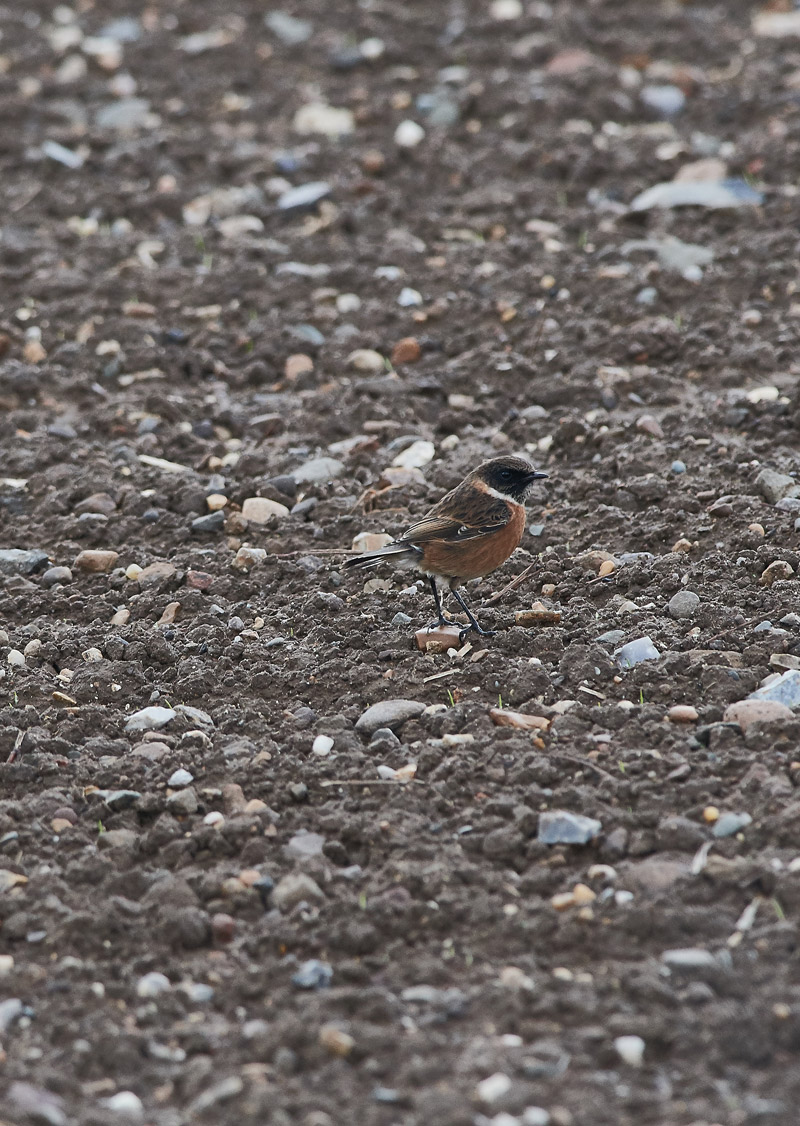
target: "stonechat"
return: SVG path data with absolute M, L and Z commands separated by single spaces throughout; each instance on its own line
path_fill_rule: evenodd
M 457 487 L 448 493 L 423 517 L 410 526 L 398 539 L 377 550 L 346 560 L 345 567 L 372 568 L 387 560 L 401 567 L 415 569 L 429 578 L 439 620 L 431 626 L 451 624 L 443 612 L 439 586 L 449 588 L 471 624 L 461 631 L 462 638 L 471 628 L 482 636 L 492 636 L 494 632 L 481 627 L 458 589 L 465 581 L 486 576 L 502 565 L 518 547 L 525 529 L 525 499 L 534 481 L 549 477 L 547 473 L 536 471 L 524 458 L 504 456 L 486 461 L 469 474 Z

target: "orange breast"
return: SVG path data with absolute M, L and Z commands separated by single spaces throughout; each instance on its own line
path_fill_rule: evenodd
M 525 528 L 525 510 L 522 505 L 510 504 L 511 518 L 507 524 L 485 535 L 461 542 L 431 541 L 424 547 L 424 570 L 447 577 L 468 580 L 485 576 L 503 564 L 519 545 Z

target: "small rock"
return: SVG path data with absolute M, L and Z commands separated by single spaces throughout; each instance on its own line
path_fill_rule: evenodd
M 668 710 L 666 718 L 673 723 L 695 723 L 699 718 L 699 713 L 692 705 L 674 705 Z
M 73 567 L 79 570 L 90 573 L 107 573 L 111 571 L 119 558 L 119 554 L 112 550 L 82 550 L 73 562 Z
M 238 550 L 234 558 L 230 565 L 239 571 L 246 572 L 259 564 L 264 562 L 267 556 L 266 550 L 243 545 Z M 284 510 L 288 513 L 288 509 Z
M 176 601 L 172 601 L 165 607 L 163 613 L 155 625 L 169 625 L 174 624 L 181 609 L 181 603 Z
M 762 573 L 760 577 L 760 583 L 766 587 L 771 587 L 774 582 L 791 578 L 795 572 L 793 567 L 786 560 L 776 560 L 771 563 Z
M 186 574 L 186 585 L 192 589 L 207 590 L 213 582 L 214 576 L 209 573 L 190 569 Z
M 419 469 L 431 462 L 435 454 L 435 447 L 432 442 L 425 440 L 420 440 L 414 442 L 396 455 L 392 462 L 393 466 L 409 469 Z
M 210 512 L 215 512 L 224 508 L 228 502 L 227 496 L 217 493 L 213 493 L 206 496 L 206 505 Z
M 350 1054 L 355 1046 L 355 1039 L 336 1025 L 331 1023 L 321 1026 L 319 1033 L 319 1044 L 333 1055 L 344 1058 Z
M 312 753 L 321 757 L 326 757 L 330 752 L 334 745 L 334 741 L 331 737 L 324 735 L 318 735 L 314 740 L 312 747 Z
M 264 24 L 287 46 L 296 46 L 308 40 L 313 33 L 313 26 L 309 21 L 300 19 L 280 10 L 273 10 L 264 16 Z
M 325 837 L 320 834 L 305 830 L 301 830 L 292 837 L 284 847 L 283 851 L 287 858 L 295 860 L 305 860 L 322 855 L 323 847 L 325 843 Z
M 752 823 L 752 816 L 748 813 L 744 812 L 740 813 L 731 812 L 727 812 L 720 815 L 713 827 L 712 831 L 712 835 L 717 838 L 724 838 L 732 836 L 739 832 L 748 825 Z
M 509 21 L 521 18 L 524 12 L 522 0 L 492 0 L 489 9 L 490 18 L 500 22 Z
M 73 575 L 71 569 L 65 566 L 56 566 L 47 569 L 42 576 L 42 585 L 49 588 L 58 584 L 65 585 L 73 582 Z
M 211 919 L 211 930 L 213 938 L 219 943 L 228 943 L 232 941 L 235 933 L 236 925 L 235 920 L 229 914 L 223 913 L 215 913 Z
M 614 1047 L 622 1061 L 632 1067 L 641 1067 L 646 1046 L 645 1041 L 638 1035 L 623 1035 L 614 1039 Z
M 662 952 L 662 960 L 664 964 L 672 969 L 687 972 L 720 968 L 720 964 L 714 954 L 701 948 L 677 948 Z
M 324 199 L 328 198 L 331 193 L 331 185 L 324 181 L 316 181 L 290 188 L 281 194 L 276 202 L 279 210 L 289 213 L 308 210 L 313 208 Z
M 29 575 L 46 567 L 49 562 L 49 558 L 46 552 L 37 550 L 4 549 L 0 551 L 0 574 L 12 576 L 19 575 Z
M 670 468 L 671 472 L 677 475 L 683 475 L 687 470 L 687 466 L 682 460 L 676 460 L 671 463 Z
M 418 648 L 421 652 L 443 653 L 453 648 L 457 650 L 461 648 L 461 626 L 454 623 L 441 626 L 426 627 L 415 632 L 415 637 Z
M 679 538 L 673 546 L 671 550 L 673 553 L 684 554 L 691 552 L 693 545 L 687 538 Z
M 640 431 L 659 439 L 664 437 L 664 432 L 658 420 L 652 415 L 646 414 L 639 417 L 636 422 L 636 428 Z
M 198 517 L 192 520 L 190 525 L 192 533 L 200 535 L 223 532 L 225 524 L 225 517 L 222 510 L 212 512 Z
M 393 537 L 384 533 L 374 533 L 362 532 L 354 537 L 350 548 L 355 552 L 366 553 L 378 550 L 388 544 L 393 542 Z
M 424 139 L 426 134 L 424 128 L 414 121 L 410 119 L 406 119 L 398 124 L 394 134 L 394 140 L 396 145 L 401 148 L 416 148 Z
M 580 845 L 587 844 L 597 836 L 602 828 L 601 821 L 567 811 L 547 811 L 540 814 L 538 826 L 537 839 L 543 844 L 573 844 Z
M 404 287 L 401 291 L 398 300 L 398 304 L 402 307 L 410 307 L 421 306 L 423 303 L 423 297 L 419 291 L 411 287 Z
M 800 484 L 793 478 L 787 475 L 768 468 L 763 468 L 756 478 L 755 484 L 763 497 L 771 504 L 775 504 L 784 497 L 800 497 Z
M 671 598 L 668 604 L 668 609 L 671 616 L 677 619 L 688 619 L 693 617 L 696 610 L 700 603 L 700 598 L 696 593 L 686 590 L 680 590 Z
M 417 339 L 413 337 L 407 337 L 398 341 L 393 347 L 391 354 L 391 359 L 394 366 L 414 363 L 418 361 L 421 355 L 421 348 Z
M 144 1115 L 144 1107 L 142 1102 L 133 1091 L 121 1091 L 101 1102 L 114 1114 L 125 1116 L 132 1119 L 141 1119 Z
M 9 666 L 14 667 L 22 668 L 26 667 L 26 659 L 22 652 L 13 648 L 8 651 L 6 659 Z
M 616 654 L 620 669 L 629 669 L 641 662 L 660 658 L 660 654 L 649 636 L 645 636 L 634 640 L 621 647 Z
M 687 206 L 698 206 L 713 209 L 733 209 L 749 206 L 759 206 L 763 201 L 763 194 L 742 180 L 736 179 L 727 179 L 722 181 L 694 182 L 678 182 L 670 181 L 659 183 L 638 194 L 631 203 L 629 210 L 634 213 L 657 208 L 671 208 Z
M 176 788 L 188 786 L 194 781 L 194 776 L 187 770 L 183 768 L 179 768 L 168 778 L 167 785 L 171 788 Z
M 477 1099 L 488 1106 L 494 1105 L 499 1101 L 510 1091 L 512 1084 L 511 1080 L 507 1075 L 498 1072 L 488 1077 L 477 1084 L 475 1092 Z
M 518 712 L 503 708 L 493 708 L 489 710 L 489 715 L 495 725 L 503 727 L 508 727 L 525 730 L 548 730 L 551 724 L 551 720 L 544 717 Z
M 324 901 L 325 896 L 318 884 L 309 876 L 303 873 L 291 873 L 279 880 L 274 889 L 272 895 L 273 902 L 280 911 L 286 912 L 299 903 L 305 901 L 316 903 Z
M 755 691 L 744 701 L 739 702 L 745 704 L 753 701 L 766 702 L 770 701 L 779 703 L 790 709 L 800 708 L 800 671 L 791 668 Z
M 353 114 L 349 109 L 334 107 L 322 102 L 314 102 L 301 107 L 294 116 L 293 127 L 296 132 L 304 135 L 313 134 L 321 134 L 335 139 L 353 132 L 355 128 L 355 120 Z
M 297 484 L 318 484 L 325 483 L 341 476 L 345 468 L 344 464 L 339 460 L 328 457 L 320 457 L 309 460 L 293 471 L 291 475 Z
M 284 373 L 286 378 L 291 381 L 296 380 L 299 376 L 313 372 L 314 368 L 314 362 L 310 357 L 302 353 L 296 353 L 287 357 L 284 366 Z
M 175 718 L 176 714 L 174 709 L 161 706 L 148 706 L 132 714 L 125 725 L 125 732 L 133 732 L 157 730 L 165 726 Z
M 671 84 L 655 85 L 643 85 L 639 92 L 640 100 L 647 106 L 663 117 L 671 117 L 677 115 L 684 108 L 686 100 L 684 93 L 679 87 Z
M 248 522 L 259 526 L 268 523 L 273 517 L 281 519 L 289 515 L 289 509 L 285 505 L 267 498 L 257 497 L 251 497 L 244 500 L 242 507 L 242 515 Z
M 370 735 L 379 729 L 385 727 L 394 730 L 408 720 L 420 716 L 425 709 L 426 705 L 420 702 L 404 699 L 394 699 L 380 702 L 367 709 L 356 722 L 355 729 L 359 734 Z
M 136 992 L 139 997 L 146 998 L 153 998 L 171 990 L 171 984 L 168 978 L 162 973 L 156 971 L 152 971 L 144 975 L 138 982 L 136 988 Z
M 34 1126 L 68 1126 L 69 1120 L 63 1108 L 63 1099 L 58 1095 L 48 1090 L 23 1081 L 12 1081 L 8 1087 L 5 1100 L 8 1106 L 11 1118 L 22 1126 L 22 1122 Z
M 350 367 L 357 371 L 368 374 L 386 373 L 386 364 L 383 357 L 379 352 L 368 349 L 357 349 L 351 353 L 347 358 L 347 362 Z
M 333 976 L 333 969 L 329 964 L 318 960 L 312 959 L 303 963 L 292 977 L 292 983 L 297 988 L 305 990 L 315 990 L 327 988 L 331 983 Z

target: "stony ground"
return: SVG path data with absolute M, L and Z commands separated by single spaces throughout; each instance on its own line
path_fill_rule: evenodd
M 71 8 L 27 0 L 0 8 L 0 281 L 0 626 L 4 707 L 0 721 L 0 1118 L 14 1126 L 252 1124 L 275 1126 L 741 1126 L 796 1123 L 799 1082 L 800 777 L 797 442 L 800 15 L 789 3 L 520 2 L 296 4 L 79 1 Z M 551 475 L 530 501 L 530 529 L 515 557 L 470 593 L 495 638 L 420 652 L 414 636 L 433 613 L 425 588 L 387 570 L 364 576 L 339 569 L 357 535 L 399 532 L 482 458 L 520 451 Z

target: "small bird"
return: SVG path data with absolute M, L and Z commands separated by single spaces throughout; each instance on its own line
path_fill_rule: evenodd
M 374 568 L 386 559 L 402 567 L 415 569 L 429 578 L 439 618 L 429 628 L 452 624 L 443 613 L 439 584 L 448 587 L 471 623 L 461 633 L 461 641 L 471 628 L 482 636 L 492 636 L 495 631 L 483 630 L 458 589 L 465 581 L 486 576 L 503 564 L 519 545 L 525 528 L 525 499 L 533 482 L 549 477 L 547 473 L 537 471 L 524 459 L 514 456 L 501 456 L 482 463 L 455 488 L 448 493 L 423 517 L 410 526 L 399 538 L 379 549 L 347 560 L 345 568 Z

